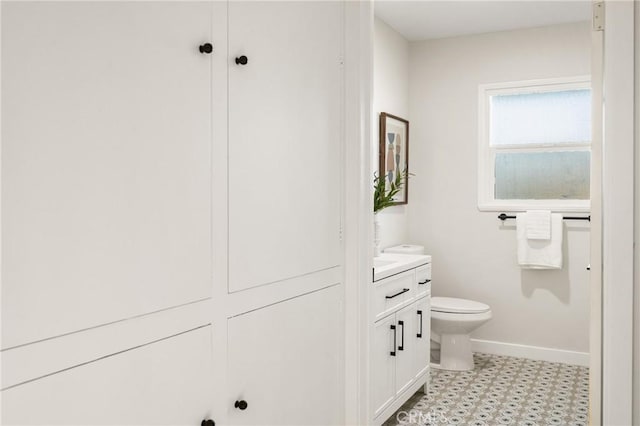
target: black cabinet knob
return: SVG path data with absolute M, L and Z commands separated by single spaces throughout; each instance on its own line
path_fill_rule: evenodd
M 207 420 L 202 420 L 201 425 L 202 426 L 215 426 L 215 421 L 214 421 L 210 419 L 205 419 Z
M 248 59 L 247 56 L 243 56 L 245 55 L 238 57 L 235 58 L 235 63 L 241 65 L 245 65 L 248 63 Z
M 207 43 L 200 45 L 199 48 L 200 53 L 207 54 L 208 54 L 212 53 L 213 49 L 213 47 L 211 43 Z
M 240 410 L 245 410 L 248 406 L 247 402 L 244 400 L 238 400 L 240 401 L 235 401 L 235 405 L 234 403 L 235 408 L 236 408 Z

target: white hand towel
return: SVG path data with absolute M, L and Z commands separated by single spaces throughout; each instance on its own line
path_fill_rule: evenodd
M 551 240 L 551 212 L 548 210 L 531 210 L 526 212 L 526 235 L 528 239 L 541 240 Z
M 563 217 L 559 214 L 551 214 L 551 234 L 549 240 L 539 240 L 527 238 L 526 213 L 520 213 L 516 215 L 518 263 L 522 268 L 529 269 L 562 269 Z

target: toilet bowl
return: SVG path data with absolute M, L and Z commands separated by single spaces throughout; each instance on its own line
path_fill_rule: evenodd
M 460 371 L 471 370 L 475 367 L 471 350 L 470 333 L 493 317 L 489 305 L 478 302 L 464 299 L 445 297 L 431 297 L 431 323 L 432 339 L 440 344 L 440 358 L 438 364 L 432 363 L 433 368 Z

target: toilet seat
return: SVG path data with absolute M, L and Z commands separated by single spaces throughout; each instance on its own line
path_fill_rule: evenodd
M 444 313 L 467 314 L 475 314 L 489 312 L 491 307 L 483 303 L 465 299 L 446 297 L 431 297 L 431 311 Z

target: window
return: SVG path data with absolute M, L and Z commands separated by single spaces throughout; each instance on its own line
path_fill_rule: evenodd
M 481 85 L 479 91 L 479 210 L 523 210 L 536 208 L 560 211 L 588 211 L 590 194 L 591 93 L 589 77 Z

